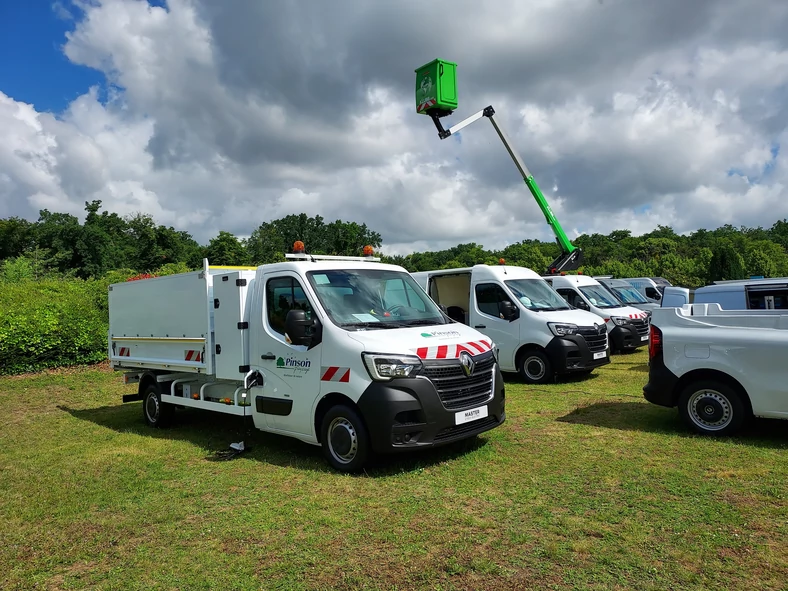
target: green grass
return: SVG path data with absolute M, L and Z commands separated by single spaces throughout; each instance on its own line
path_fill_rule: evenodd
M 134 391 L 104 367 L 82 368 L 0 379 L 0 589 L 511 589 L 786 589 L 788 578 L 788 432 L 783 421 L 758 421 L 738 437 L 713 439 L 691 435 L 674 411 L 645 403 L 640 390 L 647 379 L 646 354 L 616 356 L 613 363 L 586 379 L 536 388 L 508 380 L 506 424 L 470 442 L 424 453 L 379 460 L 362 476 L 347 476 L 329 470 L 318 448 L 258 431 L 246 436 L 240 419 L 195 411 L 177 411 L 177 425 L 166 431 L 151 430 L 143 424 L 140 403 L 121 404 L 121 394 Z M 229 462 L 210 461 L 213 453 L 243 438 L 253 450 Z

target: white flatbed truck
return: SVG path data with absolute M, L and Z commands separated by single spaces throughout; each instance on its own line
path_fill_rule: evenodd
M 124 382 L 138 384 L 137 392 L 123 397 L 124 403 L 141 399 L 144 419 L 152 427 L 168 426 L 176 407 L 188 407 L 241 416 L 251 415 L 255 428 L 322 446 L 328 462 L 338 471 L 360 471 L 371 454 L 431 447 L 471 437 L 501 425 L 505 419 L 505 392 L 493 341 L 476 330 L 451 321 L 402 267 L 384 264 L 371 257 L 322 257 L 296 252 L 287 261 L 250 268 L 210 267 L 206 259 L 200 271 L 114 284 L 109 289 L 109 359 L 113 369 L 124 372 Z

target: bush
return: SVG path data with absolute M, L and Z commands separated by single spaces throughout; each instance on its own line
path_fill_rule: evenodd
M 99 362 L 106 359 L 108 324 L 105 311 L 101 309 L 102 283 L 73 279 L 43 280 L 0 284 L 0 340 L 0 374 L 8 374 L 39 370 L 52 367 Z M 102 296 L 106 302 L 106 288 Z

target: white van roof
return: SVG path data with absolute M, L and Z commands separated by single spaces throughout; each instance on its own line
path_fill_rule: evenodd
M 524 267 L 509 265 L 494 265 L 478 264 L 471 267 L 457 268 L 418 272 L 410 273 L 414 276 L 444 276 L 471 273 L 475 279 L 484 279 L 501 281 L 515 279 L 543 279 L 543 277 L 534 271 Z
M 600 285 L 599 281 L 590 276 L 584 275 L 558 275 L 550 277 L 550 278 L 554 286 L 558 285 L 573 286 L 577 286 Z

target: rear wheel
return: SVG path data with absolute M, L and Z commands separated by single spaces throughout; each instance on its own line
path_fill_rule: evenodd
M 553 376 L 553 369 L 549 359 L 543 351 L 537 350 L 528 350 L 522 354 L 518 369 L 521 376 L 527 383 L 534 384 L 543 384 L 549 382 Z
M 732 387 L 724 383 L 711 380 L 702 380 L 688 384 L 682 392 L 679 399 L 679 410 L 682 418 L 688 426 L 698 433 L 709 435 L 730 435 L 739 430 L 747 419 L 748 413 L 746 406 L 740 394 Z
M 172 422 L 174 414 L 174 409 L 173 405 L 163 403 L 161 399 L 161 392 L 158 383 L 151 383 L 146 386 L 143 393 L 143 404 L 142 406 L 144 419 L 149 426 L 156 428 L 164 428 L 169 426 Z
M 370 454 L 370 445 L 368 433 L 366 427 L 358 413 L 347 405 L 337 405 L 328 410 L 323 418 L 321 426 L 321 439 L 323 452 L 330 465 L 337 470 L 344 472 L 358 472 L 365 464 Z

